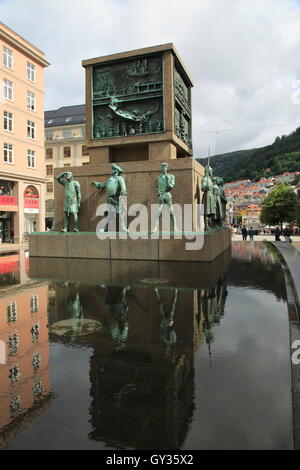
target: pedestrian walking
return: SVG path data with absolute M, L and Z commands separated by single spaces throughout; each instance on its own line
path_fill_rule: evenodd
M 243 241 L 246 241 L 247 239 L 248 232 L 245 226 L 245 224 L 242 229 L 242 237 Z

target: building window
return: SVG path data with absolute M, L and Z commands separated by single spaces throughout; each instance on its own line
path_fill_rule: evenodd
M 31 297 L 30 305 L 31 309 L 31 314 L 38 313 L 39 309 L 39 299 L 37 294 L 36 294 Z
M 36 130 L 35 127 L 35 123 L 33 121 L 29 120 L 27 120 L 27 137 L 33 139 L 35 139 Z
M 47 193 L 53 193 L 53 182 L 47 182 L 46 185 L 46 189 Z
M 35 400 L 39 400 L 41 398 L 44 391 L 44 388 L 41 380 L 37 379 L 34 379 L 34 384 L 32 388 L 33 391 L 33 395 Z
M 36 82 L 36 69 L 35 65 L 29 62 L 27 62 L 27 79 L 33 82 Z
M 46 175 L 53 175 L 53 165 L 46 165 Z
M 16 382 L 18 381 L 21 374 L 20 371 L 19 367 L 16 365 L 9 369 L 9 378 L 11 382 Z
M 46 151 L 46 159 L 52 159 L 53 157 L 53 149 L 51 148 L 47 148 Z
M 20 411 L 21 407 L 21 399 L 20 395 L 16 395 L 12 397 L 11 401 L 9 407 L 10 405 L 10 411 L 11 417 L 13 417 Z
M 6 111 L 4 111 L 4 130 L 11 132 L 13 132 L 13 113 Z
M 16 302 L 12 302 L 7 305 L 7 321 L 8 323 L 12 323 L 16 322 L 17 318 L 17 306 Z
M 4 143 L 4 162 L 7 163 L 13 164 L 14 163 L 13 152 L 13 146 L 12 144 Z
M 4 46 L 3 47 L 3 65 L 10 69 L 13 69 L 13 51 L 8 48 Z
M 88 150 L 87 146 L 83 145 L 82 146 L 82 156 L 90 155 L 88 154 Z
M 53 132 L 51 131 L 47 131 L 45 134 L 46 141 L 47 140 L 52 140 L 53 138 Z
M 8 346 L 9 356 L 13 356 L 17 354 L 19 343 L 19 336 L 17 333 L 13 333 L 15 334 L 9 336 L 8 339 Z
M 4 98 L 11 101 L 13 100 L 13 82 L 9 80 L 5 79 L 3 80 L 4 86 Z
M 63 130 L 63 135 L 64 139 L 70 139 L 71 137 L 71 130 Z
M 68 163 L 69 164 L 64 164 L 64 167 L 68 167 L 72 165 Z
M 27 151 L 27 155 L 28 167 L 31 168 L 35 168 L 36 166 L 36 160 L 35 151 L 31 150 L 29 150 Z
M 35 93 L 31 92 L 32 91 L 27 91 L 27 108 L 33 111 L 37 110 L 36 109 L 36 97 Z
M 71 157 L 71 148 L 69 147 L 64 147 L 64 158 L 69 157 Z
M 40 333 L 40 331 L 39 322 L 38 324 L 37 322 L 33 324 L 31 330 L 32 338 L 32 342 L 35 343 L 38 341 Z
M 33 354 L 32 362 L 33 370 L 35 371 L 39 369 L 41 364 L 41 356 L 39 352 L 37 352 Z

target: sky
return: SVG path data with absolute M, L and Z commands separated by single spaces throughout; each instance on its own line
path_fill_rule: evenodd
M 46 58 L 52 65 L 45 70 L 45 110 L 54 109 L 64 106 L 85 103 L 84 88 L 85 75 L 80 61 L 90 58 L 155 45 L 173 42 L 193 79 L 194 87 L 192 92 L 193 134 L 193 153 L 195 157 L 206 157 L 210 145 L 211 155 L 270 144 L 279 135 L 288 134 L 300 125 L 300 0 L 185 0 L 55 0 L 0 0 L 0 20 L 47 54 Z

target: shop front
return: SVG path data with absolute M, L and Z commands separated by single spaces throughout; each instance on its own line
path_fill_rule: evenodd
M 18 206 L 17 197 L 13 196 L 14 183 L 10 181 L 6 181 L 0 180 L 0 243 L 9 242 L 13 241 L 14 233 L 14 215 L 18 210 Z
M 37 219 L 39 212 L 40 207 L 39 198 L 39 192 L 34 186 L 30 185 L 25 188 L 24 197 L 24 236 L 25 240 L 28 238 L 29 234 L 36 231 L 37 227 Z

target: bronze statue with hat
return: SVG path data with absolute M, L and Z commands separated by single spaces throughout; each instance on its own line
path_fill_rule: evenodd
M 120 219 L 120 224 L 123 230 L 127 230 L 124 226 L 122 215 L 126 208 L 122 200 L 121 196 L 127 196 L 126 184 L 123 176 L 124 172 L 119 166 L 113 163 L 112 166 L 112 173 L 106 182 L 91 182 L 91 185 L 95 186 L 98 190 L 106 189 L 106 202 L 114 207 L 115 213 L 119 215 Z M 104 230 L 104 231 L 108 231 L 109 221 Z M 111 215 L 114 216 L 114 214 Z

